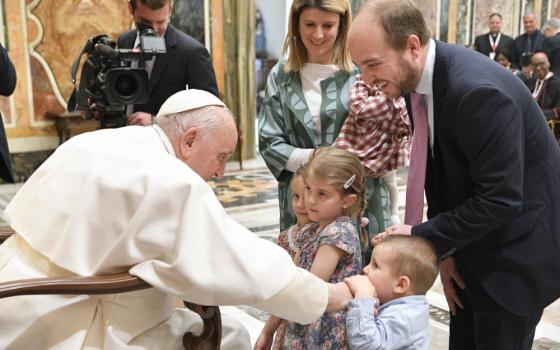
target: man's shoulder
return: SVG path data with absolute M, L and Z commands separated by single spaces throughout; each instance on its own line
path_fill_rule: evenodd
M 117 39 L 117 46 L 121 48 L 126 45 L 126 43 L 130 41 L 135 39 L 136 34 L 136 30 L 134 29 L 132 30 L 121 33 Z M 133 45 L 133 44 L 134 43 L 130 44 Z
M 475 41 L 480 41 L 486 38 L 488 38 L 489 33 L 486 33 L 476 36 Z
M 183 47 L 189 49 L 206 49 L 204 45 L 200 42 L 191 36 L 174 27 L 170 25 L 168 31 L 170 31 L 169 35 L 172 36 L 178 45 L 178 46 Z
M 514 41 L 513 37 L 507 35 L 502 33 L 501 40 L 504 40 L 504 42 L 510 42 Z

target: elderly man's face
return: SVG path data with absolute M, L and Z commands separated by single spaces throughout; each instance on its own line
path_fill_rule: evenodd
M 495 15 L 489 19 L 489 28 L 491 33 L 496 33 L 500 32 L 502 23 L 501 24 L 501 19 L 499 16 Z
M 389 46 L 386 41 L 383 29 L 378 24 L 374 23 L 366 16 L 359 16 L 353 23 L 350 30 L 348 42 L 349 49 L 353 62 L 358 65 L 363 75 L 365 82 L 370 85 L 375 85 L 381 89 L 387 96 L 394 98 L 405 95 L 413 91 L 416 87 L 420 79 L 421 73 L 421 69 L 418 65 L 418 61 L 419 51 L 408 45 L 403 51 L 398 51 Z
M 541 80 L 544 79 L 549 72 L 550 64 L 545 54 L 536 54 L 532 57 L 531 62 L 532 68 L 535 75 L 537 79 Z
M 536 20 L 535 16 L 531 15 L 528 15 L 523 18 L 524 26 L 525 31 L 529 34 L 533 33 L 535 31 L 536 27 Z
M 233 119 L 228 115 L 216 115 L 216 118 L 223 118 L 223 125 L 218 129 L 204 134 L 195 128 L 191 128 L 185 132 L 181 140 L 182 144 L 178 157 L 200 176 L 206 181 L 215 178 L 219 178 L 223 177 L 225 170 L 225 166 L 236 148 L 237 140 L 237 131 Z

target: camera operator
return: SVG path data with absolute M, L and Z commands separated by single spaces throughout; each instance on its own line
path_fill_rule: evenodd
M 147 103 L 127 107 L 127 125 L 151 125 L 153 116 L 157 113 L 160 107 L 167 98 L 177 92 L 187 88 L 205 90 L 218 96 L 215 74 L 212 66 L 209 54 L 205 47 L 193 38 L 179 31 L 169 24 L 170 17 L 173 6 L 173 0 L 128 0 L 128 7 L 137 28 L 152 27 L 160 36 L 164 36 L 167 51 L 163 56 L 153 57 L 151 61 L 147 61 L 145 67 L 150 75 L 148 89 L 149 99 Z M 122 34 L 118 39 L 118 47 L 122 49 L 131 49 L 139 46 L 139 35 L 137 29 Z
M 16 85 L 16 72 L 12 62 L 11 61 L 5 48 L 0 45 L 0 95 L 4 96 L 8 96 L 12 94 Z M 7 140 L 2 120 L 0 115 L 0 178 L 5 181 L 13 183 L 12 166 Z

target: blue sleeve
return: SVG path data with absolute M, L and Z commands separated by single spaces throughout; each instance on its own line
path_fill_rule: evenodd
M 381 310 L 377 318 L 374 314 L 374 300 L 371 298 L 353 299 L 348 305 L 348 309 L 346 322 L 347 332 L 347 339 L 350 349 L 355 350 L 381 350 L 402 349 L 411 346 L 415 338 L 412 329 L 414 328 L 406 314 L 406 308 L 402 308 L 393 306 Z

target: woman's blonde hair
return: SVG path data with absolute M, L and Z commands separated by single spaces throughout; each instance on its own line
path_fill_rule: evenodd
M 304 178 L 311 176 L 333 187 L 338 188 L 343 196 L 351 194 L 356 194 L 356 200 L 352 206 L 346 210 L 345 214 L 352 217 L 361 217 L 365 208 L 365 186 L 364 182 L 365 174 L 363 166 L 359 159 L 355 156 L 348 152 L 334 147 L 324 147 L 316 150 L 308 165 L 305 167 Z
M 348 0 L 294 0 L 290 10 L 288 30 L 283 49 L 284 53 L 288 53 L 288 60 L 285 66 L 285 71 L 300 71 L 303 66 L 308 60 L 307 51 L 301 39 L 299 31 L 299 21 L 302 11 L 307 8 L 317 8 L 322 10 L 339 14 L 340 19 L 337 37 L 333 47 L 331 62 L 337 65 L 339 69 L 346 72 L 350 72 L 353 66 L 350 55 L 347 48 L 347 38 L 352 18 L 350 5 Z

